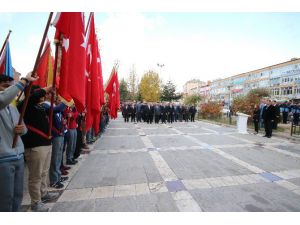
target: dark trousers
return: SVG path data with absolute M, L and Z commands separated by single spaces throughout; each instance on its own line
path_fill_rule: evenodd
M 0 212 L 15 212 L 19 211 L 21 206 L 23 195 L 24 172 L 24 158 L 22 157 L 21 159 L 13 161 L 5 162 L 0 162 Z
M 131 117 L 131 122 L 136 122 L 135 118 L 135 114 L 132 114 Z
M 268 137 L 271 137 L 272 136 L 272 132 L 273 124 L 270 120 L 266 120 L 265 123 L 265 130 L 266 134 L 264 134 Z
M 129 119 L 130 115 L 126 114 L 125 115 L 125 122 L 129 122 Z
M 286 124 L 287 124 L 288 112 L 283 112 L 283 123 Z
M 172 123 L 173 122 L 172 118 L 172 114 L 168 114 L 168 120 L 167 118 L 168 122 L 168 123 Z
M 195 116 L 195 114 L 191 114 L 191 122 L 194 122 Z
M 256 130 L 257 134 L 259 130 L 259 122 L 258 121 L 254 121 L 255 132 Z
M 160 117 L 160 115 L 155 115 L 155 123 L 159 123 Z

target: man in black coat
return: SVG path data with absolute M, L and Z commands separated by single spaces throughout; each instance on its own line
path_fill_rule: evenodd
M 266 131 L 265 137 L 271 138 L 272 134 L 272 130 L 273 124 L 276 119 L 276 109 L 274 105 L 272 105 L 272 101 L 271 100 L 267 100 L 267 104 L 266 109 L 263 115 L 264 117 L 263 116 L 265 127 L 265 133 Z
M 160 119 L 161 113 L 161 107 L 159 103 L 156 103 L 154 107 L 154 113 L 155 119 L 155 123 L 158 124 Z
M 191 120 L 191 122 L 194 122 L 195 115 L 197 111 L 198 110 L 194 107 L 196 106 L 191 106 L 189 109 L 190 116 Z
M 162 123 L 166 123 L 167 116 L 166 107 L 164 103 L 162 103 L 161 106 L 161 119 Z

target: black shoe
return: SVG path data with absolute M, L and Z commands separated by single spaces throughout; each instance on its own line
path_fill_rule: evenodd
M 61 177 L 59 181 L 59 182 L 63 182 L 69 179 L 67 178 L 69 177 Z
M 76 160 L 73 158 L 72 160 L 75 164 L 78 163 L 78 160 Z
M 50 186 L 57 189 L 60 189 L 64 187 L 64 185 L 59 181 L 54 184 Z
M 75 165 L 77 163 L 72 160 L 67 160 L 66 164 L 69 165 Z

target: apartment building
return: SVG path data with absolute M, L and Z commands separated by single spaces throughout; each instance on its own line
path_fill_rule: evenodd
M 295 99 L 300 98 L 300 59 L 294 58 L 289 61 L 270 66 L 255 70 L 236 75 L 226 78 L 222 79 L 218 79 L 211 82 L 210 87 L 209 95 L 211 100 L 228 102 L 233 100 L 236 96 L 247 94 L 251 89 L 260 88 L 265 88 L 269 90 L 272 98 L 277 98 L 275 99 L 282 100 Z

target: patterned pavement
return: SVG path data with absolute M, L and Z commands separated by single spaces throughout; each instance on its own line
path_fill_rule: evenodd
M 120 118 L 111 122 L 105 133 L 94 145 L 92 152 L 88 155 L 81 156 L 79 162 L 71 171 L 71 177 L 57 202 L 49 203 L 52 211 L 60 211 L 135 212 L 178 211 L 199 212 L 203 211 L 215 212 L 266 211 L 270 212 L 287 211 L 300 211 L 300 147 L 299 143 L 273 137 L 270 140 L 259 135 L 247 134 L 238 134 L 235 129 L 224 127 L 202 122 L 188 123 L 180 123 L 152 125 L 141 123 L 126 123 Z M 25 193 L 24 205 L 29 204 L 29 196 Z

